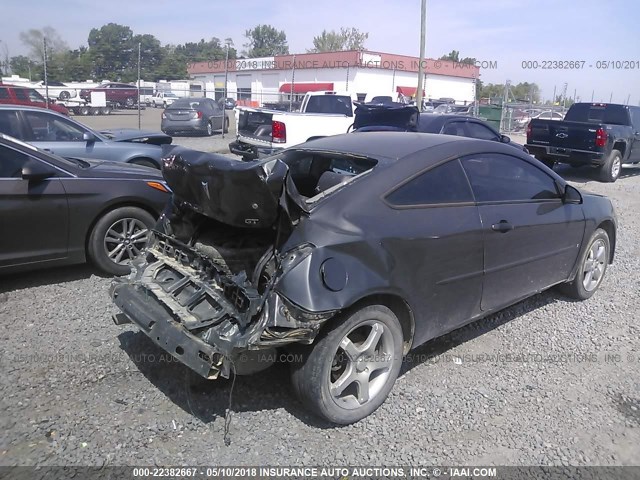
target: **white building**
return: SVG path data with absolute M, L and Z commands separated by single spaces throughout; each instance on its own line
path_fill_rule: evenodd
M 365 100 L 377 95 L 414 97 L 417 89 L 419 64 L 419 58 L 390 54 L 365 51 L 342 51 L 336 52 L 290 55 L 261 58 L 230 60 L 225 67 L 225 61 L 198 62 L 188 65 L 188 71 L 192 79 L 203 82 L 205 86 L 205 94 L 210 97 L 221 98 L 224 93 L 226 71 L 228 96 L 240 100 L 241 104 L 262 105 L 270 102 L 287 101 L 293 93 L 295 100 L 308 91 L 330 90 L 346 91 L 358 96 L 358 100 Z M 424 99 L 451 98 L 461 104 L 473 102 L 475 96 L 475 81 L 479 76 L 479 67 L 447 61 L 427 59 L 424 63 Z

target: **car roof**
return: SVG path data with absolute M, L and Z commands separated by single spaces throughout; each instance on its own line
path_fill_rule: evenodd
M 0 109 L 5 110 L 23 110 L 40 112 L 44 112 L 57 115 L 64 116 L 58 112 L 53 110 L 40 107 L 26 105 L 8 104 L 0 104 Z
M 293 147 L 291 149 L 330 151 L 366 157 L 381 160 L 396 160 L 425 149 L 443 144 L 460 141 L 474 141 L 470 139 L 461 137 L 409 132 L 357 132 L 321 138 Z

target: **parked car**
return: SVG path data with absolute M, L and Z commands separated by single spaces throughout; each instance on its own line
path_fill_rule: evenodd
M 132 275 L 113 281 L 110 294 L 122 313 L 115 317 L 116 324 L 133 323 L 156 344 L 205 378 L 251 373 L 271 365 L 275 348 L 288 347 L 296 353 L 292 371 L 293 390 L 310 411 L 336 424 L 349 424 L 368 416 L 385 401 L 400 371 L 403 355 L 423 343 L 556 285 L 569 297 L 585 300 L 593 295 L 601 284 L 608 264 L 613 261 L 616 242 L 616 216 L 609 198 L 580 192 L 534 158 L 505 144 L 451 136 L 396 132 L 377 132 L 365 135 L 345 134 L 315 140 L 251 164 L 177 146 L 164 161 L 163 173 L 174 195 L 151 237 L 146 256 L 135 260 Z
M 563 121 L 544 120 L 539 118 L 531 120 L 527 128 L 527 141 L 526 146 L 535 157 L 552 168 L 555 163 L 566 163 L 576 167 L 584 165 L 590 165 L 599 169 L 600 179 L 605 182 L 615 182 L 618 178 L 623 164 L 640 164 L 640 107 L 614 104 L 592 103 L 576 103 L 570 107 Z
M 356 107 L 354 126 L 354 132 L 394 131 L 419 132 L 461 136 L 504 143 L 528 154 L 525 147 L 512 141 L 507 135 L 502 135 L 487 123 L 479 119 L 464 115 L 420 113 L 416 107 L 399 105 L 379 106 L 366 104 Z
M 61 82 L 55 81 L 48 81 L 46 85 L 44 81 L 42 81 L 35 83 L 34 88 L 43 96 L 48 94 L 49 98 L 53 98 L 61 100 L 66 100 L 77 97 L 78 92 L 75 88 L 68 86 Z
M 161 130 L 166 133 L 171 135 L 182 134 L 204 134 L 209 136 L 213 135 L 215 131 L 221 131 L 224 127 L 224 133 L 228 132 L 229 126 L 229 119 L 225 112 L 213 99 L 207 98 L 181 98 L 171 103 L 162 113 Z
M 160 91 L 155 93 L 150 99 L 149 102 L 154 108 L 160 107 L 165 108 L 170 105 L 179 98 L 176 94 L 169 92 L 164 92 Z
M 71 118 L 41 108 L 0 105 L 0 132 L 30 143 L 41 149 L 63 156 L 81 157 L 138 164 L 159 169 L 161 165 L 162 145 L 171 143 L 173 138 L 159 132 L 149 132 L 132 129 L 114 129 L 97 132 Z
M 129 273 L 131 261 L 143 251 L 150 231 L 169 198 L 169 191 L 159 171 L 135 165 L 87 159 L 66 159 L 38 149 L 21 141 L 0 133 L 0 227 L 5 234 L 0 242 L 0 274 L 23 270 L 85 262 L 89 259 L 102 270 L 110 274 L 121 275 Z
M 235 108 L 237 101 L 232 98 L 227 98 L 225 99 L 221 99 L 220 98 L 219 103 L 221 107 L 227 110 L 231 110 Z
M 516 119 L 515 122 L 517 128 L 522 128 L 526 127 L 529 122 L 534 119 L 549 120 L 564 120 L 564 114 L 554 111 L 548 110 L 550 111 L 545 111 L 522 116 Z
M 53 101 L 49 101 L 48 106 L 45 98 L 32 88 L 3 84 L 0 83 L 0 105 L 15 105 L 30 106 L 42 108 L 47 108 L 54 111 L 68 116 L 69 112 L 64 106 L 58 105 Z
M 138 98 L 138 90 L 136 86 L 129 84 L 123 83 L 109 82 L 94 88 L 81 90 L 79 95 L 84 101 L 91 102 L 91 92 L 104 92 L 107 102 L 116 107 L 132 107 L 137 104 Z
M 248 107 L 238 107 L 236 121 L 237 139 L 229 144 L 229 148 L 232 153 L 239 155 L 245 160 L 251 160 L 264 157 L 285 149 L 291 146 L 303 143 L 311 139 L 334 135 L 347 132 L 353 122 L 354 106 L 351 94 L 345 93 L 338 93 L 333 91 L 306 92 L 299 112 L 290 112 Z

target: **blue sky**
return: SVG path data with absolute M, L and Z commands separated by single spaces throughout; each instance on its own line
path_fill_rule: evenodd
M 590 102 L 593 91 L 596 101 L 625 102 L 630 94 L 630 104 L 640 105 L 640 0 L 427 0 L 427 31 L 426 52 L 428 57 L 438 57 L 456 48 L 464 56 L 497 62 L 498 69 L 481 69 L 482 81 L 495 83 L 530 81 L 540 85 L 543 98 L 550 98 L 556 86 L 559 93 L 566 81 L 568 96 L 573 96 L 574 88 L 582 100 Z M 300 53 L 311 47 L 313 36 L 321 31 L 353 26 L 370 34 L 365 47 L 372 50 L 417 56 L 419 52 L 420 0 L 364 0 L 308 2 L 277 0 L 250 0 L 181 2 L 161 0 L 150 2 L 111 0 L 104 2 L 88 2 L 84 0 L 4 0 L 0 27 L 0 55 L 4 57 L 6 47 L 10 55 L 26 53 L 19 39 L 19 32 L 49 25 L 56 29 L 72 48 L 85 43 L 90 29 L 112 22 L 130 26 L 135 33 L 152 33 L 163 43 L 180 43 L 215 36 L 221 38 L 231 37 L 237 47 L 243 47 L 245 30 L 263 22 L 286 31 L 291 53 Z M 522 69 L 522 61 L 569 60 L 585 61 L 585 68 L 576 70 Z M 599 60 L 633 62 L 634 69 L 596 69 Z

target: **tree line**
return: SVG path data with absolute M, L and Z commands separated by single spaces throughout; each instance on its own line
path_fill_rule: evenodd
M 49 81 L 84 81 L 90 79 L 97 81 L 107 79 L 115 81 L 134 82 L 138 77 L 138 56 L 140 56 L 140 78 L 150 81 L 183 79 L 188 77 L 187 64 L 194 62 L 224 60 L 227 54 L 229 59 L 261 57 L 288 54 L 289 48 L 285 32 L 268 25 L 259 25 L 245 31 L 243 49 L 238 51 L 229 37 L 223 40 L 217 37 L 181 44 L 163 44 L 152 34 L 135 34 L 130 27 L 114 23 L 109 23 L 99 28 L 93 28 L 89 33 L 86 46 L 71 49 L 57 31 L 51 27 L 31 29 L 20 34 L 20 40 L 28 49 L 28 54 L 10 57 L 4 70 L 35 81 L 44 79 L 45 44 L 47 57 L 47 77 Z M 312 39 L 313 47 L 306 51 L 310 53 L 350 50 L 363 50 L 370 33 L 344 27 L 339 30 L 323 31 Z M 510 93 L 514 100 L 538 102 L 539 98 L 539 87 L 534 83 L 523 82 L 510 87 Z M 476 93 L 478 98 L 504 98 L 504 86 L 499 84 L 484 84 L 478 79 Z M 443 55 L 440 59 L 475 65 L 477 59 L 473 57 L 461 57 L 459 51 L 453 49 L 449 54 Z

